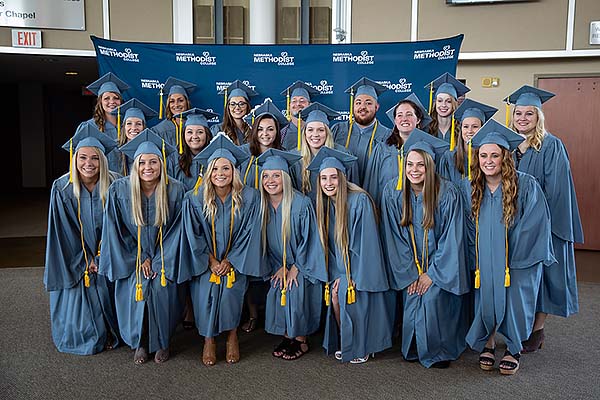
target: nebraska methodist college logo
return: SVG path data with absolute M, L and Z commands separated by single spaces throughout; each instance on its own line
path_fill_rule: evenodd
M 294 66 L 295 64 L 294 60 L 295 58 L 294 56 L 290 56 L 287 51 L 283 51 L 278 55 L 274 55 L 270 53 L 255 53 L 253 56 L 253 63 L 273 63 L 279 66 Z
M 310 86 L 319 92 L 320 95 L 328 95 L 333 94 L 333 85 L 329 84 L 327 80 L 321 80 L 318 84 L 314 84 L 311 82 L 306 82 L 306 84 Z
M 141 78 L 140 80 L 140 84 L 141 88 L 152 89 L 162 89 L 165 83 L 161 83 L 159 80 L 155 79 L 151 79 Z
M 224 90 L 230 86 L 233 82 L 231 81 L 216 81 L 215 84 L 217 92 L 220 92 Z M 253 90 L 255 90 L 256 86 L 249 83 L 251 82 L 247 80 L 243 80 L 242 83 L 247 86 Z
M 454 58 L 454 56 L 456 49 L 452 48 L 451 45 L 445 45 L 442 50 L 427 49 L 425 50 L 415 50 L 413 58 L 415 60 L 423 60 L 430 59 L 445 60 Z
M 126 48 L 122 51 L 112 48 L 102 46 L 98 46 L 98 50 L 100 54 L 105 56 L 119 58 L 124 61 L 131 62 L 139 62 L 139 53 L 133 53 L 130 48 Z
M 200 56 L 192 52 L 188 53 L 176 53 L 175 56 L 177 62 L 196 63 L 200 65 L 207 66 L 217 66 L 217 56 L 211 56 L 210 51 L 204 51 Z
M 351 52 L 339 53 L 332 53 L 332 61 L 335 63 L 354 63 L 358 65 L 372 65 L 375 63 L 374 56 L 369 54 L 367 50 L 360 51 L 360 55 L 355 55 Z
M 408 93 L 412 91 L 412 85 L 413 83 L 408 81 L 406 78 L 400 78 L 397 82 L 385 81 L 379 81 L 377 82 L 386 87 L 390 90 L 392 90 L 396 93 Z

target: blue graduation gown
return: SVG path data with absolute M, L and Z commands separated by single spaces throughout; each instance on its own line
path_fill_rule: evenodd
M 358 184 L 362 186 L 368 161 L 372 155 L 377 143 L 385 141 L 390 134 L 391 130 L 376 119 L 372 124 L 364 128 L 359 127 L 357 123 L 353 124 L 350 140 L 347 148 L 351 153 L 358 157 L 358 165 L 359 173 Z M 345 147 L 348 135 L 349 125 L 349 121 L 344 121 L 333 126 L 332 132 L 335 142 Z M 375 130 L 371 149 L 369 145 L 374 131 Z
M 288 151 L 297 150 L 298 146 L 298 125 L 290 121 L 290 123 L 281 129 L 282 143 L 282 148 Z M 301 139 L 303 138 L 303 134 L 301 132 Z
M 452 151 L 448 151 L 444 152 L 438 163 L 438 173 L 444 178 L 449 180 L 455 184 L 460 186 L 463 179 L 468 176 L 468 159 L 465 155 L 464 164 L 464 168 L 465 172 L 463 176 L 456 167 L 455 154 L 456 150 Z
M 224 203 L 217 197 L 216 202 L 218 208 L 214 223 L 217 259 L 227 258 L 235 269 L 235 281 L 231 288 L 227 288 L 227 276 L 222 276 L 220 285 L 209 282 L 211 271 L 208 265 L 209 253 L 214 253 L 212 234 L 212 220 L 203 214 L 203 197 L 204 185 L 195 196 L 191 191 L 187 193 L 183 203 L 178 281 L 183 282 L 190 280 L 190 288 L 196 325 L 201 336 L 213 337 L 225 331 L 236 329 L 240 321 L 244 297 L 248 284 L 248 276 L 265 277 L 268 273 L 267 267 L 261 258 L 260 196 L 257 191 L 247 186 L 242 190 L 242 203 L 239 213 L 235 214 L 230 237 L 231 195 L 227 197 Z M 230 240 L 230 251 L 225 254 Z
M 322 302 L 322 283 L 327 280 L 324 251 L 320 241 L 315 214 L 310 199 L 295 191 L 290 213 L 290 234 L 286 244 L 286 265 L 289 269 L 294 264 L 298 269 L 298 286 L 293 285 L 286 293 L 286 305 L 281 307 L 281 289 L 272 285 L 267 295 L 266 307 L 265 330 L 269 333 L 279 335 L 286 334 L 290 337 L 305 336 L 315 332 L 319 328 Z M 269 220 L 266 227 L 267 245 L 267 256 L 271 275 L 275 274 L 283 264 L 282 216 L 281 203 L 276 210 L 269 204 Z
M 492 194 L 486 185 L 480 209 L 478 250 L 479 252 L 480 288 L 475 290 L 475 313 L 473 322 L 466 337 L 467 342 L 475 351 L 481 351 L 494 329 L 505 337 L 508 349 L 513 354 L 522 351 L 522 342 L 528 338 L 532 330 L 536 310 L 535 306 L 544 267 L 555 262 L 552 247 L 549 209 L 540 187 L 534 178 L 526 174 L 518 172 L 518 188 L 517 211 L 513 224 L 508 230 L 508 256 L 510 276 L 510 286 L 505 288 L 505 226 L 502 220 L 502 189 L 501 185 Z M 475 222 L 468 218 L 469 243 L 475 245 Z M 471 184 L 466 178 L 462 187 L 464 196 L 470 206 Z M 469 264 L 475 267 L 475 259 L 469 259 Z
M 111 123 L 112 122 L 106 121 L 105 122 L 104 133 L 105 133 L 110 137 L 116 141 L 118 141 L 118 132 L 116 126 Z M 93 124 L 95 128 L 100 129 L 93 117 L 88 120 L 83 122 L 87 122 Z
M 163 253 L 167 282 L 165 287 L 161 287 L 161 252 L 158 232 L 160 228 L 153 226 L 155 215 L 155 193 L 149 198 L 142 194 L 142 209 L 145 225 L 141 227 L 141 261 L 151 259 L 152 271 L 158 274 L 155 279 L 146 279 L 142 276 L 143 301 L 135 301 L 136 283 L 136 262 L 138 241 L 137 237 L 138 227 L 134 224 L 131 212 L 130 187 L 129 176 L 114 182 L 109 189 L 106 206 L 102 239 L 99 272 L 115 283 L 115 292 L 117 315 L 122 338 L 133 350 L 140 346 L 143 327 L 144 313 L 146 313 L 148 335 L 149 353 L 169 347 L 169 340 L 180 318 L 181 312 L 181 303 L 176 282 L 175 265 L 179 231 L 171 228 L 179 212 L 185 189 L 181 183 L 170 178 L 167 186 L 168 200 L 168 219 L 163 226 Z
M 332 201 L 329 210 L 329 237 L 328 276 L 330 283 L 340 278 L 338 295 L 340 302 L 340 327 L 336 322 L 332 305 L 328 306 L 323 346 L 329 355 L 341 349 L 343 362 L 372 353 L 379 352 L 391 347 L 392 328 L 394 320 L 395 297 L 389 289 L 373 207 L 366 193 L 352 193 L 348 194 L 348 209 L 349 249 L 351 278 L 355 283 L 356 303 L 347 304 L 347 290 L 348 284 L 345 266 L 340 251 L 335 244 L 334 235 L 336 212 Z
M 51 192 L 48 222 L 47 244 L 45 261 L 44 282 L 50 296 L 50 314 L 53 340 L 58 350 L 62 352 L 84 355 L 92 354 L 102 351 L 107 343 L 108 335 L 112 334 L 113 340 L 118 340 L 118 327 L 113 296 L 113 286 L 104 276 L 90 273 L 90 286 L 85 288 L 84 277 L 86 262 L 81 242 L 81 233 L 78 217 L 78 205 L 67 173 L 54 181 Z M 97 254 L 101 236 L 103 207 L 98 184 L 91 193 L 82 184 L 80 195 L 80 214 L 86 253 L 88 262 L 94 261 L 98 265 Z
M 451 126 L 446 133 L 445 131 L 445 136 L 438 127 L 438 130 L 435 136 L 438 138 L 444 140 L 448 143 L 450 143 L 451 139 L 451 135 L 449 134 L 451 130 Z
M 171 156 L 167 157 L 167 170 L 169 176 L 174 178 L 184 184 L 185 190 L 186 192 L 193 189 L 196 183 L 201 170 L 201 164 L 196 160 L 192 160 L 190 167 L 190 171 L 191 175 L 187 176 L 181 168 L 179 164 L 179 153 L 172 153 Z
M 404 309 L 402 343 L 402 352 L 406 359 L 418 359 L 425 367 L 429 367 L 436 362 L 457 359 L 466 348 L 465 336 L 469 326 L 468 315 L 468 299 L 464 295 L 469 292 L 469 274 L 465 258 L 464 239 L 464 215 L 461 194 L 456 186 L 448 181 L 442 180 L 440 187 L 438 205 L 434 218 L 434 229 L 428 231 L 427 266 L 426 272 L 433 282 L 425 294 L 420 296 L 416 294 L 408 295 L 407 287 L 418 279 L 418 270 L 414 260 L 414 252 L 409 228 L 399 225 L 402 218 L 402 191 L 396 191 L 395 182 L 390 182 L 385 188 L 382 198 L 382 240 L 386 249 L 388 273 L 391 288 L 402 291 Z M 417 196 L 411 191 L 411 202 L 415 244 L 419 261 L 422 262 L 424 230 L 421 222 L 423 218 L 423 195 Z M 409 350 L 413 337 L 416 343 L 417 355 L 410 354 Z
M 178 148 L 177 128 L 174 122 L 168 119 L 164 119 L 150 129 L 153 131 L 159 136 L 164 139 L 166 143 L 170 144 L 175 147 Z M 185 123 L 185 119 L 182 119 L 182 130 Z M 179 123 L 179 118 L 176 118 L 177 123 Z
M 255 189 L 259 190 L 260 178 L 260 168 L 257 162 L 257 156 L 252 155 L 250 151 L 249 144 L 246 143 L 238 147 L 249 155 L 249 158 L 240 164 L 238 168 L 242 182 L 243 183 Z
M 238 140 L 238 142 L 240 146 L 247 143 L 246 139 L 245 134 L 243 131 L 236 127 L 235 129 Z M 217 135 L 217 133 L 223 131 L 222 128 L 222 123 L 211 125 L 210 129 L 213 137 Z
M 552 230 L 552 240 L 557 263 L 544 269 L 537 305 L 537 311 L 566 317 L 579 311 L 574 250 L 574 243 L 582 243 L 584 239 L 572 175 L 568 155 L 563 143 L 553 135 L 548 132 L 543 141 L 539 152 L 530 147 L 526 150 L 517 166 L 518 170 L 529 174 L 535 177 L 540 185 L 546 198 L 550 210 Z

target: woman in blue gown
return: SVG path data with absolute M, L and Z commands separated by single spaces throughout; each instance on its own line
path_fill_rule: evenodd
M 108 73 L 104 75 L 94 82 L 87 86 L 87 89 L 96 95 L 97 99 L 92 118 L 87 121 L 91 123 L 98 129 L 106 134 L 112 139 L 118 141 L 117 128 L 119 121 L 119 115 L 113 115 L 112 111 L 116 110 L 124 101 L 122 96 L 122 92 L 127 90 L 131 87 L 109 71 Z
M 321 245 L 313 207 L 310 199 L 293 189 L 289 172 L 289 165 L 299 161 L 301 157 L 291 153 L 270 149 L 261 155 L 258 160 L 261 171 L 261 204 L 263 243 L 263 251 L 266 255 L 271 272 L 271 284 L 267 296 L 265 329 L 268 333 L 285 336 L 272 353 L 275 357 L 293 361 L 309 351 L 307 337 L 319 328 L 322 300 L 322 282 L 327 281 L 324 252 Z
M 378 143 L 375 148 L 372 156 L 369 160 L 365 174 L 363 185 L 365 189 L 374 199 L 378 208 L 380 205 L 382 193 L 387 183 L 392 179 L 396 180 L 399 176 L 401 160 L 401 150 L 404 143 L 410 136 L 411 132 L 416 129 L 425 129 L 430 124 L 432 120 L 416 95 L 412 93 L 400 101 L 385 113 L 392 122 L 394 126 L 390 134 L 385 141 Z
M 465 258 L 464 237 L 464 213 L 460 191 L 454 184 L 439 177 L 436 172 L 435 161 L 448 147 L 447 142 L 416 129 L 404 144 L 405 162 L 401 185 L 394 181 L 387 183 L 382 196 L 382 241 L 386 249 L 388 272 L 391 288 L 403 292 L 402 352 L 405 360 L 419 360 L 425 367 L 447 368 L 452 360 L 456 360 L 466 348 L 465 336 L 469 325 L 468 308 L 469 276 Z
M 454 150 L 455 144 L 460 136 L 460 131 L 455 123 L 454 117 L 454 113 L 458 107 L 458 99 L 471 90 L 449 73 L 445 73 L 428 84 L 425 88 L 429 89 L 430 93 L 429 111 L 432 121 L 429 127 L 429 132 L 433 135 L 450 143 L 450 151 Z
M 328 281 L 325 285 L 324 295 L 327 308 L 325 334 L 323 346 L 328 354 L 335 354 L 336 359 L 356 364 L 368 361 L 370 354 L 382 351 L 391 346 L 392 327 L 394 319 L 393 307 L 395 303 L 394 298 L 389 296 L 389 289 L 379 237 L 373 202 L 367 193 L 356 185 L 347 181 L 345 173 L 349 165 L 356 161 L 356 157 L 324 146 L 308 167 L 312 170 L 319 171 L 320 190 L 317 196 L 316 209 L 320 237 L 326 256 L 326 263 L 328 270 Z
M 500 373 L 511 375 L 518 371 L 522 342 L 531 334 L 535 312 L 535 306 L 544 269 L 555 262 L 552 247 L 549 209 L 540 186 L 532 176 L 516 171 L 511 153 L 524 139 L 493 120 L 489 120 L 472 139 L 473 145 L 477 149 L 473 157 L 472 180 L 464 179 L 462 188 L 470 208 L 468 221 L 470 250 L 469 264 L 475 267 L 475 316 L 466 338 L 468 345 L 480 353 L 479 362 L 481 370 L 492 370 L 495 362 L 496 333 L 504 336 L 507 348 L 499 365 Z
M 445 152 L 441 160 L 438 169 L 441 176 L 452 181 L 455 184 L 460 185 L 463 178 L 470 177 L 469 171 L 470 167 L 469 157 L 472 156 L 472 146 L 469 145 L 472 138 L 486 121 L 488 120 L 496 113 L 497 109 L 470 99 L 465 99 L 455 112 L 454 117 L 459 124 L 459 128 L 461 133 L 461 139 L 457 140 L 456 146 L 454 150 Z
M 51 191 L 44 276 L 44 281 L 50 297 L 50 315 L 53 341 L 59 351 L 83 355 L 93 354 L 118 345 L 118 330 L 111 284 L 101 275 L 97 274 L 99 264 L 97 255 L 101 238 L 103 209 L 109 185 L 118 175 L 109 172 L 105 155 L 116 146 L 116 142 L 100 131 L 92 124 L 87 122 L 80 125 L 72 139 L 62 147 L 71 154 L 70 172 L 54 181 Z
M 220 132 L 224 132 L 232 141 L 236 145 L 240 146 L 246 143 L 254 121 L 247 122 L 244 118 L 251 110 L 250 98 L 259 95 L 254 89 L 249 87 L 244 83 L 238 80 L 234 80 L 226 89 L 218 93 L 224 95 L 225 101 L 225 107 L 223 113 L 223 122 L 213 125 L 211 129 L 213 136 Z
M 517 148 L 515 157 L 518 170 L 534 176 L 540 185 L 547 200 L 551 216 L 553 249 L 557 262 L 544 270 L 537 305 L 536 316 L 531 337 L 524 342 L 524 352 L 532 352 L 540 348 L 544 341 L 544 324 L 548 314 L 567 317 L 578 312 L 579 308 L 574 249 L 574 243 L 583 243 L 584 239 L 575 190 L 567 150 L 559 138 L 546 131 L 544 124 L 544 117 L 541 104 L 555 95 L 551 93 L 526 85 L 507 97 L 507 102 L 515 105 L 512 114 L 512 128 L 526 140 Z
M 162 119 L 164 114 L 166 118 L 151 128 L 158 136 L 165 140 L 166 143 L 177 148 L 181 155 L 182 150 L 182 134 L 184 119 L 182 113 L 192 108 L 191 102 L 189 98 L 189 94 L 194 91 L 197 86 L 196 84 L 172 77 L 168 77 L 160 91 L 160 95 L 159 118 Z M 165 92 L 167 95 L 166 104 L 162 103 Z
M 109 189 L 107 199 L 102 238 L 99 272 L 115 283 L 115 300 L 121 338 L 135 351 L 134 362 L 139 365 L 147 361 L 149 353 L 155 352 L 155 363 L 165 362 L 169 357 L 169 341 L 182 314 L 175 272 L 175 259 L 179 242 L 179 231 L 171 229 L 181 208 L 181 203 L 185 192 L 183 184 L 166 176 L 165 156 L 176 150 L 147 128 L 119 150 L 134 160 L 131 175 L 115 181 Z
M 207 171 L 200 187 L 187 193 L 182 206 L 180 256 L 178 278 L 181 283 L 189 280 L 196 324 L 199 334 L 205 338 L 202 360 L 205 365 L 210 366 L 216 364 L 216 336 L 227 331 L 226 361 L 235 364 L 240 358 L 237 328 L 240 322 L 244 297 L 248 284 L 249 276 L 264 277 L 269 272 L 261 259 L 260 195 L 256 190 L 242 183 L 235 165 L 248 157 L 223 133 L 219 133 L 207 147 L 197 157 Z

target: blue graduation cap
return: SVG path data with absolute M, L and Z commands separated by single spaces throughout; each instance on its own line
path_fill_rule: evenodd
M 319 95 L 319 91 L 299 80 L 298 80 L 281 92 L 281 96 L 289 96 L 289 98 L 300 96 L 306 98 L 310 103 L 311 99 L 311 96 L 315 96 Z
M 466 118 L 473 117 L 478 118 L 483 124 L 493 116 L 498 110 L 497 108 L 469 99 L 465 99 L 462 103 L 456 110 L 454 114 L 455 119 L 462 122 L 462 120 Z
M 111 152 L 117 146 L 117 142 L 106 134 L 102 132 L 92 123 L 85 121 L 79 125 L 73 137 L 62 146 L 62 149 L 74 153 L 82 147 L 95 147 L 101 150 L 105 155 Z
M 450 95 L 456 99 L 470 91 L 470 89 L 455 78 L 455 77 L 448 73 L 445 73 L 440 76 L 425 86 L 425 88 L 430 88 L 430 91 L 435 91 L 434 97 L 441 93 L 445 93 Z
M 423 117 L 419 125 L 423 128 L 427 127 L 432 121 L 432 119 L 425 108 L 422 104 L 417 96 L 413 93 L 402 99 L 395 105 L 393 107 L 386 111 L 386 114 L 393 124 L 395 124 L 395 111 L 397 107 L 401 102 L 405 101 L 409 101 L 415 104 L 421 111 L 423 113 Z
M 405 157 L 410 151 L 417 150 L 422 150 L 429 154 L 435 162 L 436 157 L 442 154 L 449 149 L 449 143 L 417 128 L 411 132 L 411 133 L 402 148 L 403 154 Z
M 250 113 L 243 118 L 249 125 L 253 125 L 255 118 L 264 114 L 268 114 L 277 120 L 281 128 L 289 124 L 289 122 L 285 116 L 275 105 L 268 97 L 262 104 L 250 111 Z
M 176 152 L 176 148 L 163 140 L 163 139 L 151 130 L 146 128 L 130 141 L 119 148 L 119 150 L 131 159 L 134 159 L 141 154 L 153 154 L 159 156 L 163 161 L 163 165 L 166 165 L 166 157 L 175 152 Z
M 208 120 L 218 116 L 216 113 L 205 110 L 198 108 L 192 108 L 180 114 L 182 117 L 186 118 L 184 125 L 185 127 L 190 126 L 196 125 L 200 126 L 209 127 Z
M 218 93 L 219 94 L 225 95 L 226 100 L 231 97 L 244 97 L 247 101 L 251 97 L 257 96 L 259 93 L 249 87 L 240 80 L 236 80 L 230 84 L 227 88 L 223 90 Z
M 472 139 L 472 146 L 478 148 L 485 144 L 495 144 L 508 150 L 511 152 L 517 148 L 519 144 L 523 142 L 524 138 L 492 119 L 490 119 L 482 126 Z
M 97 80 L 87 86 L 87 89 L 96 95 L 99 96 L 106 92 L 112 92 L 117 93 L 121 96 L 121 91 L 125 91 L 131 87 L 126 83 L 120 79 L 114 74 L 112 72 L 108 72 Z
M 264 170 L 281 170 L 289 174 L 289 167 L 299 161 L 303 157 L 300 155 L 280 150 L 271 148 L 270 148 L 263 152 L 257 159 L 257 164 Z
M 354 97 L 357 97 L 358 95 L 365 94 L 370 96 L 377 100 L 379 95 L 388 90 L 386 87 L 366 77 L 362 77 L 345 91 L 347 93 L 353 94 Z
M 327 126 L 329 126 L 330 122 L 341 115 L 339 113 L 324 105 L 318 102 L 311 103 L 312 104 L 300 111 L 300 117 L 307 123 L 315 121 L 323 122 Z
M 223 132 L 219 132 L 203 150 L 199 154 L 194 157 L 194 160 L 200 162 L 205 171 L 212 160 L 220 158 L 225 158 L 231 162 L 236 167 L 249 158 L 249 155 L 234 144 L 228 136 Z
M 142 119 L 146 124 L 146 120 L 154 117 L 158 115 L 156 111 L 155 111 L 139 100 L 135 98 L 133 98 L 128 101 L 124 103 L 111 112 L 112 115 L 123 115 L 122 120 L 124 121 L 131 117 L 136 117 Z
M 324 169 L 329 168 L 335 168 L 347 175 L 347 171 L 358 158 L 356 156 L 324 146 L 323 146 L 308 166 L 307 169 L 320 172 Z
M 168 77 L 163 86 L 161 90 L 161 97 L 163 93 L 167 93 L 167 97 L 173 94 L 179 94 L 183 95 L 187 99 L 189 99 L 189 93 L 193 92 L 197 86 L 196 84 L 176 78 L 172 77 Z
M 543 103 L 555 96 L 555 94 L 551 92 L 536 88 L 528 85 L 524 85 L 504 99 L 505 102 L 509 104 L 514 104 L 518 106 L 535 106 L 541 108 Z

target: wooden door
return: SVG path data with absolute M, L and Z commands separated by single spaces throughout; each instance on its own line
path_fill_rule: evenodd
M 542 89 L 554 92 L 557 96 L 543 105 L 547 130 L 562 140 L 568 151 L 584 233 L 585 244 L 576 246 L 581 249 L 600 250 L 600 76 L 594 77 L 547 77 L 539 78 L 537 86 Z

